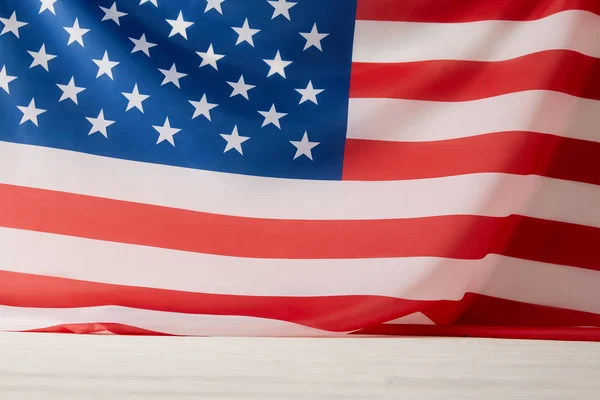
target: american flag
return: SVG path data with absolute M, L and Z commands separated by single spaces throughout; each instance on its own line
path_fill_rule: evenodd
M 355 334 L 413 334 L 600 339 L 600 1 L 585 0 L 1 0 L 0 9 L 0 330 L 210 335 L 321 336 Z

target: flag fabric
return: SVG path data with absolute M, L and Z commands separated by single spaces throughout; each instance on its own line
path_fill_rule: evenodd
M 596 0 L 404 0 L 2 0 L 0 10 L 0 330 L 137 334 L 307 336 L 394 334 L 517 337 L 600 340 L 600 3 Z

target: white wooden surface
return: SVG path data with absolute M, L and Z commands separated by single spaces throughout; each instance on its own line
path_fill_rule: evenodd
M 96 399 L 126 400 L 187 399 L 341 399 L 476 400 L 600 399 L 600 344 L 586 343 L 410 338 L 282 339 L 120 337 L 32 334 L 0 334 L 0 400 L 41 399 L 45 400 Z

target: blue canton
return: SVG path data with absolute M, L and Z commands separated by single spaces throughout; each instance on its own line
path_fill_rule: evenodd
M 356 7 L 356 0 L 1 0 L 0 5 L 0 140 L 69 150 L 116 158 L 192 168 L 252 175 L 309 179 L 341 179 L 346 132 L 353 32 Z

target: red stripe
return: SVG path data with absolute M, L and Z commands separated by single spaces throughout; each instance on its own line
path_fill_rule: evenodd
M 383 324 L 352 333 L 358 335 L 378 335 L 401 336 L 420 336 L 467 337 L 513 339 L 548 340 L 575 341 L 591 341 L 600 342 L 600 328 L 594 327 L 590 328 L 546 327 L 541 328 L 537 327 L 481 326 L 439 325 L 403 325 Z
M 399 63 L 352 63 L 350 98 L 391 98 L 436 101 L 468 101 L 528 90 L 544 90 L 555 91 L 591 99 L 600 99 L 600 59 L 587 56 L 577 52 L 566 50 L 548 50 L 504 61 L 488 62 L 474 61 L 440 60 Z
M 356 258 L 415 256 L 432 256 L 463 259 L 480 259 L 491 253 L 526 259 L 600 270 L 600 229 L 596 228 L 514 215 L 502 218 L 462 215 L 407 219 L 377 220 L 282 220 L 235 217 L 203 213 L 16 186 L 0 185 L 0 226 L 96 239 L 213 254 L 245 257 L 295 259 Z
M 419 301 L 377 296 L 359 295 L 316 297 L 245 296 L 199 293 L 116 285 L 10 272 L 0 270 L 0 303 L 8 306 L 44 308 L 77 308 L 109 305 L 160 311 L 194 314 L 250 316 L 291 322 L 323 330 L 344 332 L 365 328 L 417 312 L 421 312 L 438 324 L 456 324 L 511 326 L 600 326 L 600 315 L 596 314 L 498 299 L 476 294 L 467 294 L 461 301 Z
M 343 180 L 398 180 L 428 178 L 450 176 L 473 173 L 493 172 L 526 175 L 530 174 L 600 185 L 600 143 L 586 141 L 530 132 L 499 132 L 489 134 L 450 140 L 430 142 L 394 142 L 354 139 L 347 140 L 344 159 Z
M 538 327 L 514 327 L 480 326 L 438 325 L 402 325 L 382 324 L 352 333 L 354 335 L 420 336 L 469 337 L 488 338 L 521 339 L 579 341 L 600 341 L 600 328 Z M 151 331 L 124 324 L 106 323 L 89 323 L 85 324 L 66 324 L 31 330 L 25 332 L 88 334 L 106 331 L 119 335 L 174 336 L 169 334 Z
M 51 333 L 62 333 L 85 334 L 93 334 L 103 332 L 109 332 L 118 335 L 155 336 L 176 336 L 165 333 L 148 330 L 129 325 L 113 323 L 99 322 L 94 322 L 90 323 L 64 324 L 45 327 L 38 329 L 27 330 L 26 332 Z
M 566 10 L 586 10 L 600 15 L 600 1 L 596 0 L 454 0 L 450 1 L 430 0 L 412 0 L 408 1 L 396 0 L 358 0 L 357 20 L 401 21 L 414 22 L 465 22 L 487 20 L 503 20 L 526 21 L 538 19 Z

